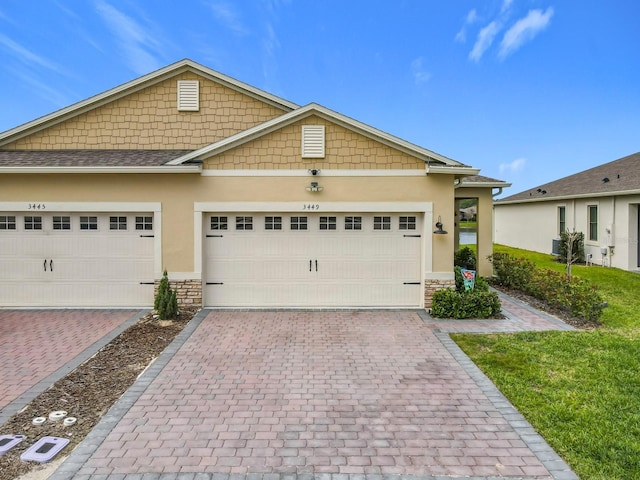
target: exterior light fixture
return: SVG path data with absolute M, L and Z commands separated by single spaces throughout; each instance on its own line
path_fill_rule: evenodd
M 319 186 L 318 182 L 311 182 L 310 186 L 306 187 L 306 190 L 309 192 L 321 192 L 323 189 L 323 187 Z
M 439 215 L 438 220 L 435 224 L 436 230 L 435 229 L 433 233 L 436 234 L 447 234 L 448 232 L 444 230 L 443 229 L 443 223 L 441 222 L 441 218 Z

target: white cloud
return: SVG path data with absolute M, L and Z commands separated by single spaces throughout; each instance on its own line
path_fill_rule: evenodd
M 411 65 L 411 69 L 414 80 L 417 85 L 421 85 L 429 81 L 432 75 L 426 69 L 425 64 L 425 60 L 423 57 L 419 57 L 412 61 Z
M 24 64 L 31 66 L 39 66 L 58 73 L 64 73 L 62 67 L 34 53 L 30 50 L 14 41 L 8 37 L 0 34 L 0 46 L 2 46 Z
M 518 158 L 508 163 L 501 163 L 499 166 L 499 170 L 500 174 L 507 173 L 514 173 L 519 172 L 523 170 L 526 164 L 526 158 Z
M 217 20 L 226 28 L 227 28 L 236 34 L 242 36 L 249 34 L 249 29 L 244 24 L 241 19 L 241 17 L 235 6 L 227 2 L 215 0 L 207 2 L 208 6 L 212 11 Z
M 466 40 L 466 27 L 476 22 L 478 19 L 477 13 L 475 9 L 473 9 L 468 12 L 465 23 L 458 33 L 456 35 L 455 39 L 457 42 L 464 43 Z
M 503 0 L 502 6 L 501 9 L 501 13 L 503 13 L 507 11 L 510 7 L 513 2 L 513 0 Z
M 503 59 L 515 51 L 528 41 L 532 40 L 536 35 L 546 28 L 549 24 L 554 12 L 553 8 L 549 7 L 544 13 L 540 9 L 530 10 L 527 15 L 516 22 L 512 27 L 508 29 L 503 38 L 500 45 L 499 57 Z
M 162 63 L 155 57 L 162 48 L 161 42 L 155 38 L 149 29 L 144 27 L 141 23 L 130 17 L 104 1 L 98 0 L 96 6 L 98 12 L 119 41 L 120 45 L 123 50 L 130 68 L 135 72 L 139 74 L 143 74 L 158 69 Z
M 495 37 L 501 28 L 500 24 L 495 20 L 480 30 L 473 48 L 469 54 L 469 58 L 474 61 L 478 62 L 484 53 L 491 45 Z

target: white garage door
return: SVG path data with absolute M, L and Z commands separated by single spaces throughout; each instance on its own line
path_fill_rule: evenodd
M 103 213 L 11 213 L 1 212 L 0 217 L 0 307 L 117 307 L 148 306 L 153 304 L 153 233 L 153 214 Z
M 228 214 L 207 214 L 205 221 L 205 306 L 217 307 L 419 307 L 421 298 L 421 243 L 422 220 L 420 214 L 348 214 L 249 213 Z

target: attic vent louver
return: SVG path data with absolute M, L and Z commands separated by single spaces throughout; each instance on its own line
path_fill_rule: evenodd
M 324 125 L 302 125 L 302 158 L 325 158 L 325 129 Z
M 177 107 L 179 111 L 199 111 L 199 82 L 196 80 L 178 80 Z

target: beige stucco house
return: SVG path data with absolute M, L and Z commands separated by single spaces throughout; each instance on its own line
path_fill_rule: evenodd
M 445 230 L 454 231 L 456 197 L 479 197 L 479 257 L 490 254 L 492 189 L 500 184 L 464 182 L 479 171 L 316 104 L 297 105 L 186 59 L 103 93 L 0 134 L 0 306 L 116 307 L 151 306 L 155 286 L 166 269 L 173 286 L 178 288 L 181 302 L 213 307 L 337 307 L 428 307 L 433 290 L 453 283 L 454 234 L 433 234 L 439 219 Z M 488 276 L 491 267 L 482 261 L 479 272 Z
M 501 244 L 546 253 L 554 253 L 561 231 L 581 231 L 585 237 L 585 254 L 589 262 L 633 271 L 640 270 L 640 248 L 638 240 L 640 236 L 640 152 L 625 157 L 499 200 L 494 204 L 495 214 L 495 242 Z

